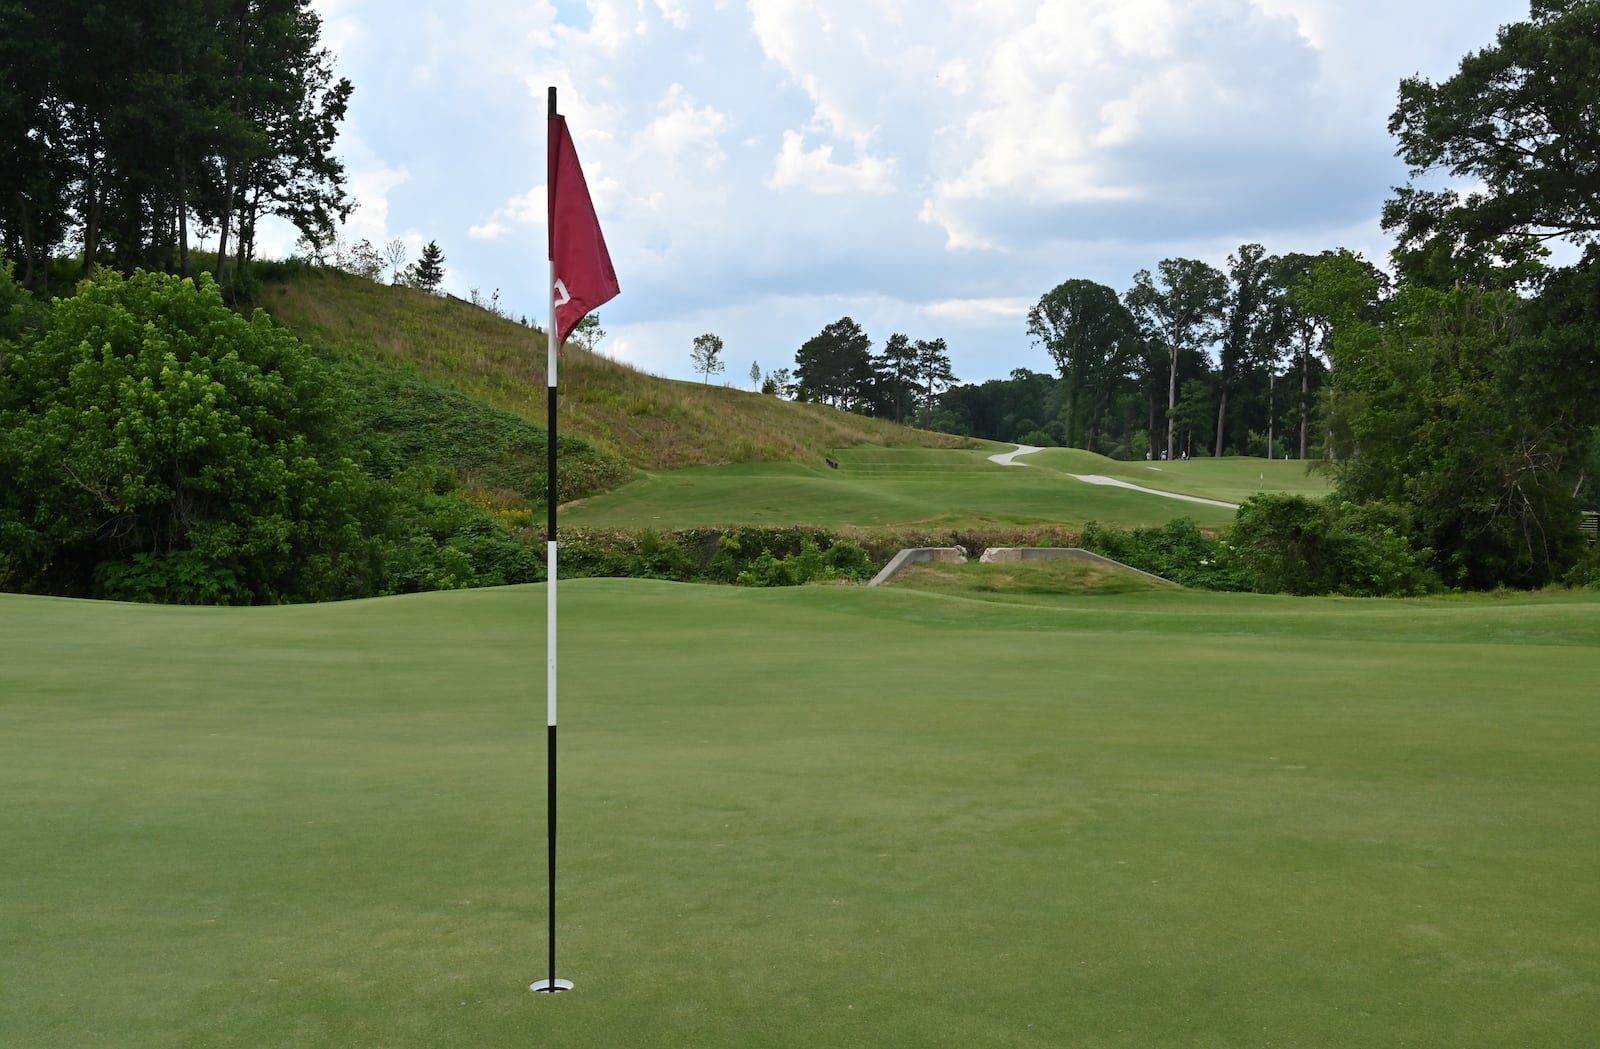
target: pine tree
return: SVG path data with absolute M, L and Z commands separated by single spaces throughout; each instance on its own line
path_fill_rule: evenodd
M 446 258 L 435 241 L 430 241 L 423 249 L 415 268 L 415 279 L 418 287 L 430 292 L 436 292 L 444 276 L 443 264 Z

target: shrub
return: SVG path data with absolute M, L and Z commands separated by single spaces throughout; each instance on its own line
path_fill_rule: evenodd
M 1250 588 L 1259 592 L 1307 595 L 1336 593 L 1352 596 L 1415 596 L 1438 585 L 1427 566 L 1432 551 L 1415 549 L 1409 539 L 1409 521 L 1401 508 L 1382 503 L 1359 505 L 1327 499 L 1313 500 L 1299 495 L 1257 494 L 1243 503 L 1228 537 L 1234 556 L 1249 578 Z
M 373 538 L 382 531 L 385 502 L 356 462 L 360 453 L 343 421 L 341 389 L 305 347 L 259 312 L 248 321 L 228 309 L 209 275 L 190 280 L 140 272 L 129 278 L 104 270 L 69 298 L 55 299 L 43 331 L 22 331 L 0 375 L 0 529 L 12 544 L 7 586 L 68 596 L 143 595 L 146 599 L 252 601 L 315 600 L 368 594 L 373 580 Z
M 1231 591 L 1249 589 L 1248 581 L 1225 544 L 1204 534 L 1192 520 L 1183 517 L 1160 527 L 1123 530 L 1091 522 L 1085 529 L 1080 544 L 1086 549 L 1185 586 L 1203 589 Z

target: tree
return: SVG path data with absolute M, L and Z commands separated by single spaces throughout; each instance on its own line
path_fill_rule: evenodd
M 594 353 L 599 341 L 605 337 L 607 333 L 601 326 L 598 312 L 594 312 L 584 316 L 569 335 L 569 341 L 581 346 L 585 350 Z
M 796 377 L 799 387 L 799 398 L 851 410 L 868 399 L 874 375 L 871 359 L 871 340 L 855 321 L 847 316 L 824 327 L 819 334 L 807 340 L 796 353 Z
M 332 153 L 339 123 L 344 118 L 353 89 L 348 79 L 332 80 L 332 55 L 319 45 L 321 21 L 308 0 L 222 0 L 225 10 L 218 42 L 224 65 L 220 83 L 222 103 L 212 111 L 219 130 L 218 191 L 207 214 L 220 228 L 216 276 L 221 281 L 226 263 L 230 228 L 236 232 L 236 263 L 241 265 L 252 256 L 256 220 L 263 214 L 285 218 L 308 236 L 324 236 L 347 217 L 355 204 L 345 196 L 343 163 Z
M 945 340 L 939 338 L 932 340 L 917 340 L 914 346 L 918 379 L 923 395 L 921 408 L 924 415 L 931 413 L 936 405 L 937 395 L 959 380 L 954 375 Z
M 1590 0 L 1531 0 L 1529 21 L 1501 27 L 1495 45 L 1463 58 L 1455 75 L 1436 85 L 1418 76 L 1401 81 L 1399 103 L 1388 123 L 1413 179 L 1438 170 L 1482 184 L 1465 195 L 1456 190 L 1428 191 L 1407 185 L 1384 207 L 1384 228 L 1398 232 L 1401 249 L 1415 250 L 1431 244 L 1450 255 L 1470 253 L 1508 237 L 1514 254 L 1518 239 L 1593 241 L 1600 232 L 1600 67 L 1600 5 Z
M 384 261 L 378 250 L 369 239 L 363 238 L 350 248 L 339 263 L 341 268 L 354 275 L 376 282 L 380 280 L 384 266 Z
M 753 361 L 749 373 L 749 377 L 752 383 L 752 388 L 755 389 L 759 388 L 762 376 L 762 372 L 758 361 Z
M 1213 395 L 1211 386 L 1201 379 L 1191 379 L 1184 382 L 1179 400 L 1169 414 L 1169 419 L 1178 436 L 1179 453 L 1192 456 L 1197 441 L 1204 447 L 1213 419 Z M 1168 458 L 1174 458 L 1177 453 L 1169 452 Z
M 390 269 L 391 284 L 400 285 L 406 268 L 407 248 L 402 240 L 396 238 L 388 243 L 384 250 L 384 257 Z
M 1340 395 L 1334 410 L 1336 439 L 1344 445 L 1336 471 L 1338 494 L 1353 503 L 1389 502 L 1404 509 L 1416 524 L 1418 545 L 1431 548 L 1441 575 L 1449 585 L 1481 589 L 1501 585 L 1540 586 L 1558 578 L 1580 550 L 1576 496 L 1599 411 L 1592 404 L 1560 395 L 1565 371 L 1548 372 L 1550 341 L 1566 327 L 1508 292 L 1464 286 L 1447 291 L 1408 285 L 1398 292 L 1383 323 L 1374 323 L 1349 310 L 1334 314 L 1334 344 Z
M 332 152 L 353 89 L 347 80 L 332 78 L 332 57 L 319 43 L 321 23 L 309 0 L 216 0 L 110 5 L 94 0 L 60 0 L 48 5 L 13 3 L 4 3 L 0 63 L 8 72 L 0 107 L 0 247 L 22 262 L 25 282 L 42 287 L 53 251 L 70 242 L 82 248 L 85 276 L 106 259 L 125 271 L 141 265 L 188 270 L 190 218 L 220 229 L 219 272 L 232 246 L 237 263 L 250 259 L 259 217 L 280 215 L 312 238 L 326 238 L 349 211 L 342 164 Z
M 708 381 L 710 374 L 724 372 L 725 364 L 719 357 L 723 349 L 723 340 L 714 334 L 707 333 L 696 337 L 691 355 L 695 370 L 703 375 L 703 382 Z
M 764 379 L 761 388 L 762 393 L 784 398 L 792 397 L 794 393 L 794 385 L 790 369 L 786 368 L 779 368 L 767 374 Z
M 1347 360 L 1356 360 L 1368 353 L 1388 304 L 1388 276 L 1358 253 L 1342 249 L 1335 252 L 1326 252 L 1312 264 L 1308 275 L 1295 286 L 1292 293 L 1296 309 L 1322 326 L 1327 333 L 1325 344 L 1329 362 L 1326 392 L 1329 431 L 1324 449 L 1325 458 L 1335 458 L 1355 450 L 1347 434 L 1335 433 L 1342 416 L 1337 411 L 1336 369 Z
M 104 270 L 74 296 L 54 300 L 46 329 L 23 333 L 0 373 L 0 542 L 11 560 L 0 567 L 0 586 L 32 592 L 183 602 L 229 603 L 338 598 L 366 593 L 378 569 L 373 535 L 383 527 L 371 485 L 354 460 L 337 387 L 314 355 L 259 310 L 249 321 L 227 308 L 209 274 L 192 281 L 141 272 L 126 280 Z
M 1242 449 L 1246 442 L 1237 437 L 1230 443 L 1227 425 L 1231 396 L 1242 391 L 1248 378 L 1264 365 L 1270 368 L 1276 365 L 1277 347 L 1282 328 L 1281 298 L 1274 294 L 1272 281 L 1278 266 L 1277 256 L 1268 256 L 1262 244 L 1244 244 L 1228 260 L 1229 291 L 1224 312 L 1217 381 L 1217 411 L 1214 454 L 1220 458 L 1228 445 Z M 1240 432 L 1248 433 L 1248 424 Z
M 423 249 L 416 264 L 414 276 L 418 287 L 431 293 L 436 293 L 444 276 L 443 264 L 445 260 L 444 254 L 435 241 L 431 240 Z
M 1137 324 L 1112 288 L 1088 280 L 1076 279 L 1064 282 L 1042 296 L 1028 313 L 1028 332 L 1055 360 L 1064 384 L 1065 443 L 1071 447 L 1093 448 L 1095 433 L 1117 387 L 1126 380 L 1137 346 Z
M 1139 322 L 1146 338 L 1164 347 L 1168 358 L 1167 425 L 1166 448 L 1169 459 L 1177 453 L 1173 412 L 1178 402 L 1178 379 L 1180 359 L 1186 352 L 1201 351 L 1217 339 L 1227 291 L 1227 278 L 1214 267 L 1197 260 L 1179 258 L 1162 260 L 1158 265 L 1160 285 L 1153 280 L 1148 270 L 1141 270 L 1135 275 L 1134 286 L 1125 297 L 1126 305 Z
M 894 332 L 886 341 L 882 351 L 872 362 L 877 384 L 884 400 L 890 405 L 890 413 L 895 422 L 902 423 L 915 408 L 918 376 L 918 353 L 907 334 Z

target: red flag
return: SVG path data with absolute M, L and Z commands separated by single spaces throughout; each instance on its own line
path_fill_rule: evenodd
M 620 289 L 572 140 L 563 116 L 553 115 L 549 118 L 548 145 L 548 206 L 549 256 L 554 265 L 555 338 L 558 347 L 564 343 L 570 333 L 586 315 L 617 295 Z

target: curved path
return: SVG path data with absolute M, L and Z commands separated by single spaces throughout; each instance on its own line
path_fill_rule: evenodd
M 1084 475 L 1068 474 L 1075 479 L 1090 484 L 1119 487 L 1151 495 L 1195 503 L 1238 510 L 1238 504 L 1217 500 L 1163 491 L 1144 487 L 1121 480 L 1100 475 Z M 1014 450 L 990 456 L 990 460 L 1004 466 L 1026 466 L 1030 464 L 1014 462 L 1017 457 L 1042 450 L 1038 447 L 1022 445 L 1018 445 Z

